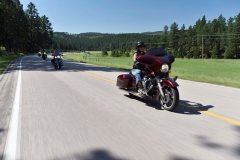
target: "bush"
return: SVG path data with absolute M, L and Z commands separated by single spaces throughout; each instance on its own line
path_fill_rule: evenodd
M 123 54 L 127 57 L 130 57 L 130 53 L 129 52 L 125 52 L 125 54 Z
M 114 50 L 111 52 L 111 56 L 114 57 L 120 57 L 121 55 L 121 54 L 118 50 Z
M 224 58 L 228 59 L 232 58 L 232 54 L 230 49 L 227 48 L 225 51 L 224 56 Z
M 187 55 L 188 60 L 189 59 L 192 58 L 192 53 L 190 51 Z
M 106 50 L 104 50 L 103 49 L 102 54 L 103 57 L 108 56 L 108 54 Z

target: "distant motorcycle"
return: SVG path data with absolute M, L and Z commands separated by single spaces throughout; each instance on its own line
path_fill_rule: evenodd
M 41 52 L 38 52 L 37 56 L 38 54 L 39 58 L 41 56 Z
M 52 62 L 53 62 L 53 67 L 54 65 L 55 69 L 61 69 L 63 65 L 62 58 L 63 54 L 62 56 L 61 54 L 56 56 L 55 57 Z
M 47 56 L 47 53 L 45 51 L 42 55 L 42 59 L 45 60 L 46 60 Z

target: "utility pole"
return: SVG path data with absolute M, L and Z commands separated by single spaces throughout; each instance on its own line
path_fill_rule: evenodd
M 202 36 L 202 60 L 203 58 L 203 52 L 204 48 L 203 39 L 203 33 Z

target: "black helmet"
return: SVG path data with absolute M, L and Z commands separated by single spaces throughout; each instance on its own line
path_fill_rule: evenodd
M 144 42 L 140 41 L 136 43 L 136 48 L 138 48 L 140 46 L 146 47 L 145 46 Z

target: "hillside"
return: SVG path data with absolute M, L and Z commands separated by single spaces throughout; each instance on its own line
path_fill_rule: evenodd
M 104 50 L 102 49 L 110 50 L 119 48 L 123 47 L 128 48 L 134 48 L 135 43 L 140 40 L 146 42 L 144 43 L 156 42 L 160 40 L 161 30 L 156 32 L 132 33 L 125 33 L 117 34 L 105 33 L 91 32 L 76 34 L 72 34 L 64 32 L 54 32 L 54 37 L 53 37 L 55 44 L 54 43 L 54 48 L 59 48 L 62 50 Z

